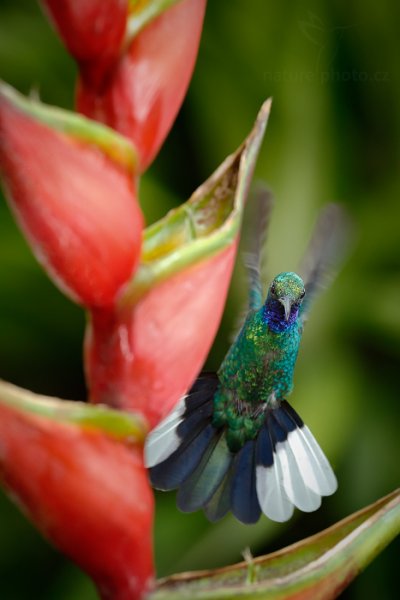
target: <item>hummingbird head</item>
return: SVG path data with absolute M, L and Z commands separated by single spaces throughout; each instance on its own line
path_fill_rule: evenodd
M 298 310 L 305 295 L 305 288 L 303 280 L 296 273 L 290 272 L 284 272 L 277 275 L 272 282 L 268 293 L 267 302 L 277 317 L 282 316 L 286 324 L 297 317 Z

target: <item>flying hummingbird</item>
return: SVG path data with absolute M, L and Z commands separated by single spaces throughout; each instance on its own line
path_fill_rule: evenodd
M 239 521 L 249 524 L 257 522 L 262 512 L 273 521 L 285 522 L 293 515 L 294 506 L 307 513 L 319 509 L 321 497 L 333 494 L 337 488 L 336 478 L 328 461 L 313 435 L 286 399 L 293 387 L 293 374 L 305 321 L 315 294 L 325 282 L 342 240 L 343 214 L 337 205 L 330 204 L 322 211 L 303 262 L 305 273 L 304 280 L 294 272 L 282 272 L 273 279 L 263 302 L 261 279 L 261 256 L 272 204 L 272 197 L 266 189 L 258 193 L 258 228 L 253 238 L 252 251 L 245 256 L 249 278 L 249 300 L 247 313 L 242 326 L 217 373 L 203 373 L 174 409 L 148 436 L 145 447 L 145 458 L 153 487 L 163 490 L 177 489 L 177 506 L 186 513 L 202 508 L 210 521 L 217 521 L 230 510 Z

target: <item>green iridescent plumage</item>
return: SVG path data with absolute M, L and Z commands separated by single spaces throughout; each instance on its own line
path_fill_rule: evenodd
M 270 290 L 265 304 L 258 309 L 250 311 L 238 336 L 228 353 L 218 372 L 220 387 L 214 398 L 214 407 L 213 424 L 217 427 L 227 426 L 227 441 L 230 449 L 235 452 L 248 440 L 256 437 L 263 423 L 263 414 L 268 405 L 281 401 L 291 392 L 293 385 L 293 373 L 302 333 L 302 322 L 298 312 L 304 292 L 304 285 L 300 277 L 293 273 L 282 273 L 275 278 Z M 274 332 L 270 325 L 269 311 L 281 321 Z M 286 321 L 284 302 L 288 306 L 289 312 Z
M 293 387 L 293 376 L 304 324 L 315 294 L 325 283 L 327 273 L 338 255 L 343 221 L 341 210 L 330 204 L 320 217 L 303 264 L 304 279 L 292 272 L 283 272 L 276 276 L 269 287 L 264 301 L 261 280 L 261 256 L 272 203 L 270 193 L 263 191 L 258 196 L 257 226 L 252 239 L 252 249 L 244 256 L 250 283 L 248 308 L 240 329 L 217 374 L 203 374 L 174 410 L 150 435 L 144 452 L 153 485 L 161 490 L 178 489 L 177 503 L 180 509 L 188 513 L 202 507 L 211 521 L 219 520 L 229 509 L 243 523 L 255 523 L 262 512 L 275 521 L 286 521 L 295 507 L 308 512 L 318 509 L 322 497 L 333 493 L 337 487 L 336 479 L 326 458 L 312 434 L 286 400 Z

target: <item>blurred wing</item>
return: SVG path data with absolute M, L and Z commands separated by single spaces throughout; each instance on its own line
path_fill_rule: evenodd
M 242 327 L 248 312 L 253 310 L 257 310 L 263 305 L 263 298 L 262 283 L 264 267 L 263 252 L 266 240 L 274 200 L 271 192 L 264 184 L 258 184 L 253 193 L 254 199 L 249 205 L 254 207 L 250 219 L 250 223 L 243 233 L 244 244 L 247 249 L 243 254 L 243 262 L 247 272 L 248 286 L 248 304 L 245 309 L 241 311 L 234 328 L 234 334 L 231 336 L 232 342 Z
M 344 210 L 338 204 L 328 204 L 321 212 L 315 227 L 304 257 L 299 268 L 300 273 L 305 283 L 306 294 L 300 310 L 300 316 L 303 322 L 307 319 L 309 311 L 316 295 L 330 284 L 347 252 L 350 238 L 350 221 Z
M 262 306 L 263 300 L 262 286 L 263 262 L 263 250 L 265 245 L 273 204 L 273 196 L 270 190 L 260 183 L 254 191 L 255 198 L 253 202 L 254 210 L 252 215 L 252 226 L 248 233 L 248 251 L 243 254 L 244 264 L 247 270 L 249 286 L 249 310 L 257 310 Z

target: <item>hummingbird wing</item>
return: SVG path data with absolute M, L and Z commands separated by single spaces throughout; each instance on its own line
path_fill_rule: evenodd
M 202 374 L 196 381 L 189 394 L 183 398 L 169 415 L 151 432 L 146 441 L 145 448 L 145 464 L 150 470 L 150 479 L 154 487 L 163 490 L 170 490 L 182 487 L 188 493 L 188 481 L 195 470 L 202 485 L 203 481 L 200 476 L 204 471 L 203 477 L 208 475 L 207 462 L 211 460 L 211 466 L 220 473 L 222 479 L 225 462 L 217 463 L 216 458 L 221 459 L 222 447 L 221 432 L 212 426 L 213 400 L 214 394 L 219 384 L 217 374 Z M 198 499 L 200 492 L 193 483 L 190 504 L 191 510 L 198 508 L 196 499 L 204 501 L 203 497 Z M 221 480 L 218 480 L 206 490 L 210 497 Z
M 311 238 L 299 268 L 299 272 L 305 283 L 306 294 L 300 309 L 300 317 L 303 322 L 307 319 L 312 303 L 319 292 L 327 287 L 333 279 L 340 264 L 345 255 L 348 248 L 350 235 L 350 224 L 348 216 L 338 204 L 328 204 L 320 213 Z
M 205 374 L 198 379 L 189 394 L 185 396 L 172 413 L 151 432 L 145 443 L 145 462 L 150 471 L 150 480 L 155 488 L 163 490 L 177 489 L 177 505 L 184 512 L 192 512 L 202 508 L 210 521 L 217 521 L 230 510 L 239 521 L 248 524 L 257 522 L 262 512 L 272 520 L 282 522 L 291 518 L 295 506 L 308 513 L 320 507 L 321 496 L 331 495 L 336 490 L 337 482 L 329 463 L 312 434 L 294 410 L 285 400 L 265 409 L 265 418 L 255 438 L 249 440 L 235 453 L 229 449 L 226 438 L 227 428 L 213 426 L 213 397 L 219 386 L 218 376 L 214 374 Z
M 243 255 L 244 264 L 246 268 L 248 276 L 249 291 L 248 310 L 257 310 L 261 307 L 263 302 L 262 281 L 262 277 L 264 265 L 263 260 L 263 249 L 264 249 L 270 221 L 271 214 L 274 202 L 272 193 L 264 184 L 258 184 L 254 192 L 255 197 L 253 202 L 254 210 L 252 217 L 253 226 L 249 232 L 248 249 Z
M 237 319 L 230 339 L 233 342 L 242 327 L 249 312 L 260 309 L 263 303 L 263 298 L 262 281 L 265 268 L 264 260 L 265 256 L 264 250 L 274 201 L 272 192 L 264 184 L 259 183 L 254 190 L 253 194 L 254 198 L 250 203 L 252 210 L 249 220 L 248 226 L 245 226 L 242 236 L 243 244 L 247 249 L 243 252 L 243 262 L 247 272 L 248 292 L 248 300 L 245 308 L 241 310 Z

